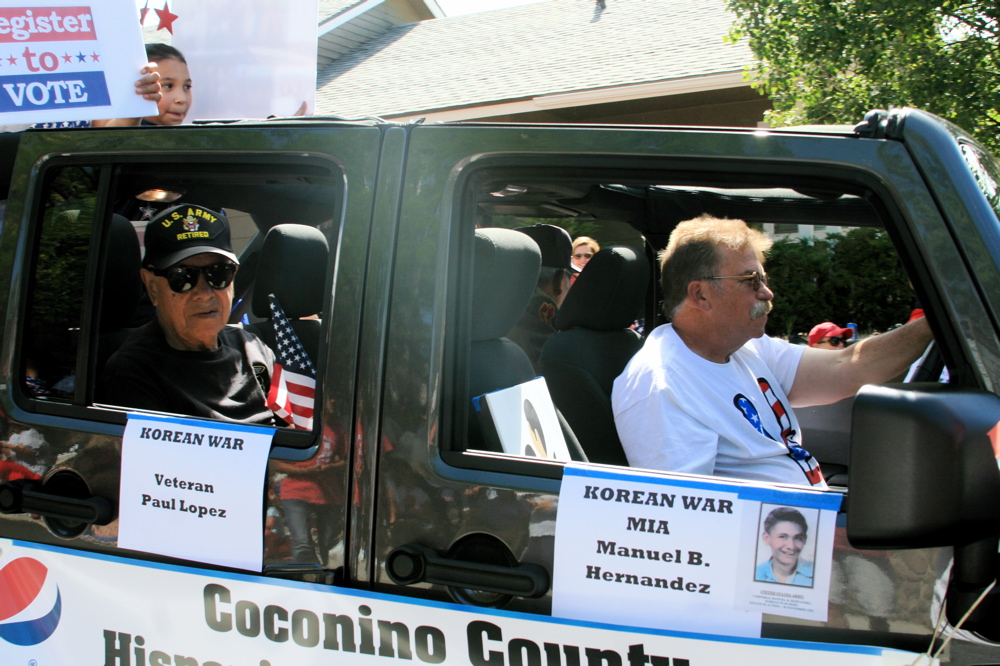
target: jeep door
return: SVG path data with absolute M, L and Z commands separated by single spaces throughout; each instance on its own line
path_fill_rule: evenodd
M 122 436 L 132 408 L 100 402 L 98 388 L 103 366 L 128 335 L 154 317 L 139 280 L 141 234 L 151 217 L 177 203 L 197 203 L 230 216 L 235 251 L 241 256 L 230 322 L 273 335 L 267 296 L 273 292 L 283 301 L 293 324 L 302 323 L 317 371 L 316 416 L 310 429 L 260 428 L 273 439 L 265 512 L 267 524 L 262 559 L 265 573 L 329 579 L 344 561 L 354 402 L 361 310 L 382 130 L 370 123 L 276 123 L 167 128 L 27 132 L 22 139 L 0 240 L 2 312 L 5 323 L 0 428 L 4 514 L 0 519 L 0 536 L 155 561 L 178 561 L 158 554 L 124 551 L 117 544 Z M 267 252 L 265 237 L 274 228 L 307 229 L 323 248 L 313 261 Z M 324 537 L 309 554 L 294 555 L 287 525 L 309 538 L 319 519 Z M 191 557 L 179 561 L 199 567 L 199 553 L 212 544 L 186 544 Z M 212 469 L 190 470 L 194 480 L 208 480 Z
M 653 265 L 675 223 L 705 213 L 823 234 L 827 227 L 872 229 L 890 239 L 917 298 L 926 306 L 936 338 L 946 341 L 946 365 L 954 370 L 951 386 L 975 386 L 982 380 L 957 341 L 970 320 L 984 315 L 983 306 L 961 269 L 955 240 L 939 232 L 942 212 L 905 147 L 896 142 L 860 138 L 845 128 L 828 132 L 476 125 L 461 126 L 420 126 L 410 129 L 393 243 L 392 278 L 366 297 L 373 307 L 387 302 L 386 325 L 363 337 L 362 376 L 383 376 L 382 389 L 359 392 L 358 502 L 353 523 L 372 526 L 368 542 L 353 553 L 352 574 L 382 590 L 546 614 L 552 606 L 547 578 L 560 563 L 553 554 L 562 462 L 508 455 L 482 444 L 471 403 L 476 376 L 508 371 L 499 360 L 493 365 L 472 353 L 483 318 L 497 316 L 515 279 L 499 278 L 483 287 L 476 265 L 476 229 L 548 223 L 602 239 L 602 244 L 630 246 Z M 843 512 L 838 523 L 829 621 L 804 627 L 777 616 L 764 615 L 763 636 L 925 649 L 929 639 L 932 590 L 950 561 L 948 548 L 861 552 L 848 543 Z M 827 433 L 828 459 L 840 476 L 828 492 L 847 494 L 850 424 Z M 657 270 L 651 268 L 634 324 L 647 332 L 660 322 Z M 594 620 L 603 621 L 600 599 L 594 599 Z

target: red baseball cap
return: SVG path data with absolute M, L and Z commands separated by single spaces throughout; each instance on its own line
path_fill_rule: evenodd
M 808 337 L 808 345 L 813 346 L 825 337 L 839 337 L 846 339 L 853 337 L 853 330 L 850 328 L 842 328 L 831 322 L 823 322 L 813 327 L 810 331 Z

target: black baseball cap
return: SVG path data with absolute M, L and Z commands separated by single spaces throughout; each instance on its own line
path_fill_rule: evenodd
M 147 224 L 144 236 L 145 252 L 144 265 L 151 265 L 157 269 L 165 269 L 189 257 L 204 253 L 219 254 L 238 264 L 238 257 L 233 253 L 230 237 L 230 225 L 225 215 L 201 206 L 190 204 L 180 204 L 161 212 Z
M 514 230 L 524 233 L 533 239 L 541 250 L 541 266 L 571 270 L 572 240 L 568 232 L 562 228 L 554 225 L 542 224 L 515 228 Z

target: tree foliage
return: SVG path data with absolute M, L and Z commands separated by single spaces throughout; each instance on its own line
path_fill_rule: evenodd
M 784 337 L 807 333 L 815 324 L 830 320 L 842 326 L 849 322 L 857 323 L 861 332 L 883 331 L 895 325 L 906 321 L 913 306 L 914 295 L 891 242 L 883 230 L 858 228 L 841 235 L 836 233 L 824 240 L 798 239 L 785 239 L 775 242 L 766 265 L 770 284 L 775 293 L 775 306 L 768 320 L 768 334 Z
M 38 246 L 33 285 L 27 316 L 28 328 L 26 355 L 41 377 L 54 383 L 66 375 L 75 363 L 81 318 L 96 200 L 97 172 L 91 168 L 66 167 L 55 172 L 55 176 L 45 186 L 45 211 Z
M 974 134 L 985 146 L 1000 153 L 1000 103 L 1000 4 L 992 0 L 727 0 L 737 17 L 731 38 L 746 38 L 758 61 L 750 75 L 754 81 L 771 99 L 775 109 L 767 117 L 773 125 L 812 123 L 856 123 L 871 109 L 905 106 L 919 107 L 948 119 Z

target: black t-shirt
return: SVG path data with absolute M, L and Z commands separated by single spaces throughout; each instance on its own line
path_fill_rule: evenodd
M 108 362 L 98 386 L 98 402 L 106 404 L 249 424 L 274 425 L 273 413 L 266 407 L 266 397 L 274 360 L 273 353 L 254 335 L 238 327 L 225 326 L 219 335 L 220 347 L 213 351 L 180 351 L 170 347 L 158 322 L 154 319 L 131 334 Z

